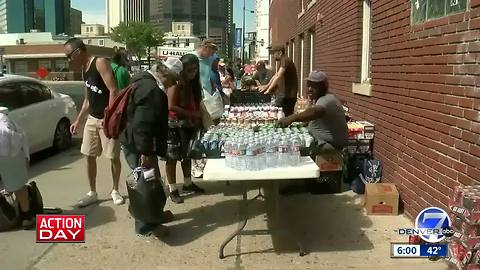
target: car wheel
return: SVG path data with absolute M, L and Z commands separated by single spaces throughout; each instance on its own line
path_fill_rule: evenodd
M 63 119 L 58 123 L 56 128 L 54 137 L 53 146 L 54 150 L 58 151 L 62 151 L 65 150 L 71 146 L 72 140 L 72 136 L 70 132 L 70 124 L 68 120 Z

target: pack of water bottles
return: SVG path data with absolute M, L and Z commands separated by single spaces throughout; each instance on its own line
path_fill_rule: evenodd
M 308 132 L 307 128 L 301 127 L 277 128 L 272 124 L 266 124 L 254 127 L 247 125 L 231 125 L 222 124 L 212 128 L 203 136 L 201 143 L 208 153 L 215 155 L 223 156 L 225 159 L 226 166 L 238 170 L 247 170 L 254 171 L 269 168 L 294 166 L 298 166 L 301 162 L 301 148 L 308 148 L 313 143 L 314 139 Z

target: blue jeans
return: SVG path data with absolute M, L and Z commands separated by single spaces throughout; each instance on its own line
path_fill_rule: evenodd
M 124 153 L 127 163 L 132 170 L 139 166 L 140 157 L 141 155 L 136 153 L 127 147 L 122 145 L 122 149 Z M 151 233 L 158 225 L 159 224 L 151 224 L 145 223 L 139 219 L 135 219 L 135 232 L 138 234 L 143 235 L 147 235 Z M 160 173 L 158 165 L 158 160 L 157 156 L 154 155 L 150 157 L 153 162 L 155 165 L 155 169 L 158 173 L 158 176 L 160 176 Z

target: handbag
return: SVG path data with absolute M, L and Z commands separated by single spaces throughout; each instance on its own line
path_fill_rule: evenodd
M 129 204 L 128 211 L 134 218 L 148 224 L 162 224 L 164 221 L 164 208 L 166 201 L 166 197 L 162 183 L 153 172 L 152 175 L 146 176 L 150 171 L 144 168 L 138 167 L 133 170 L 133 171 L 127 178 L 126 185 L 129 198 Z
M 10 230 L 16 228 L 19 223 L 20 219 L 20 210 L 19 205 L 13 194 L 2 190 L 0 192 L 0 232 Z

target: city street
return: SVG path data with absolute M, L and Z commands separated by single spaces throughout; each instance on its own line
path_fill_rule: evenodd
M 99 159 L 98 191 L 101 203 L 82 209 L 75 209 L 72 205 L 87 192 L 84 164 L 78 149 L 80 141 L 76 138 L 74 147 L 66 152 L 54 155 L 47 151 L 34 155 L 31 176 L 39 184 L 46 207 L 61 207 L 65 214 L 82 213 L 86 215 L 86 244 L 36 244 L 34 231 L 19 231 L 0 233 L 0 253 L 2 257 L 2 269 L 35 269 L 39 270 L 56 269 L 349 269 L 372 269 L 372 264 L 378 269 L 423 269 L 434 270 L 447 269 L 442 262 L 432 263 L 425 259 L 417 260 L 390 259 L 390 242 L 407 240 L 396 235 L 393 230 L 400 227 L 411 227 L 413 223 L 403 216 L 390 217 L 365 216 L 360 197 L 351 192 L 333 195 L 299 195 L 283 197 L 280 204 L 283 217 L 280 224 L 289 227 L 293 233 L 304 245 L 311 254 L 299 258 L 294 241 L 284 235 L 269 236 L 261 231 L 275 225 L 271 217 L 271 198 L 268 185 L 266 189 L 266 202 L 256 201 L 250 205 L 248 214 L 251 218 L 246 228 L 250 233 L 234 239 L 225 250 L 227 258 L 223 260 L 218 259 L 218 246 L 236 228 L 238 219 L 246 214 L 241 209 L 241 194 L 238 184 L 234 183 L 228 186 L 224 183 L 198 183 L 207 190 L 207 195 L 188 197 L 184 204 L 176 205 L 168 201 L 166 208 L 174 212 L 177 220 L 167 225 L 169 233 L 160 239 L 139 237 L 134 234 L 132 220 L 127 210 L 129 204 L 114 206 L 109 197 L 111 185 L 108 161 Z M 129 172 L 124 163 L 120 191 L 126 195 L 124 180 Z M 250 186 L 249 198 L 255 195 L 255 186 Z M 165 169 L 162 163 L 162 175 Z

